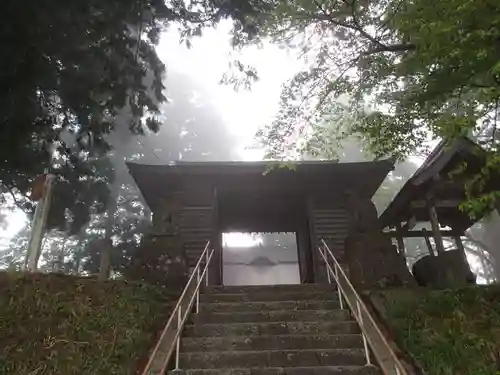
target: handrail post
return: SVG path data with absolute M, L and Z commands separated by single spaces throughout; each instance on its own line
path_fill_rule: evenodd
M 200 297 L 200 293 L 199 288 L 197 288 L 196 293 L 196 303 L 195 312 L 198 313 L 199 313 L 199 307 Z M 197 271 L 197 285 L 201 284 L 200 283 L 200 269 L 198 266 Z
M 358 319 L 362 333 L 363 342 L 365 353 L 366 361 L 367 365 L 370 365 L 371 363 L 368 345 L 366 336 L 363 329 L 363 318 L 361 312 L 361 307 L 359 301 L 356 301 L 357 309 Z
M 331 279 L 332 275 L 330 274 L 330 270 L 325 260 L 325 268 L 327 275 L 328 284 L 331 284 Z M 327 259 L 327 251 L 325 247 L 323 245 L 323 249 L 324 259 Z
M 342 294 L 340 286 L 338 281 L 339 279 L 339 273 L 337 264 L 334 264 L 335 276 L 336 281 L 337 285 L 337 289 L 340 306 L 341 309 L 344 309 L 343 302 Z M 326 250 L 325 251 L 326 253 Z
M 179 368 L 180 352 L 180 334 L 177 338 L 176 343 L 176 355 L 175 366 L 175 370 L 178 370 Z M 181 329 L 182 315 L 182 305 L 180 305 L 178 310 L 178 314 L 177 321 L 178 319 L 177 325 L 177 329 L 180 330 Z
M 209 282 L 209 271 L 208 267 L 209 263 L 209 251 L 207 251 L 206 254 L 205 269 L 206 267 L 205 278 L 205 284 L 208 288 Z

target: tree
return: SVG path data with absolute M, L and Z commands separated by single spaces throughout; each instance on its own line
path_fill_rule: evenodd
M 389 156 L 401 160 L 423 147 L 430 138 L 452 139 L 458 135 L 480 134 L 479 140 L 488 152 L 488 163 L 485 171 L 474 177 L 469 190 L 469 198 L 476 202 L 468 208 L 473 211 L 480 211 L 493 205 L 499 193 L 484 196 L 479 188 L 491 171 L 500 169 L 499 139 L 497 131 L 498 107 L 500 96 L 500 62 L 498 50 L 498 41 L 500 37 L 499 3 L 494 0 L 479 2 L 464 0 L 435 1 L 369 0 L 268 0 L 265 7 L 255 8 L 249 15 L 241 14 L 235 19 L 234 39 L 239 47 L 259 42 L 268 37 L 274 42 L 295 49 L 304 59 L 305 68 L 294 76 L 284 88 L 281 98 L 281 107 L 274 122 L 263 132 L 272 157 L 281 156 L 287 144 L 298 138 L 310 135 L 310 127 L 339 112 L 339 99 L 343 99 L 343 105 L 350 117 L 358 119 L 338 136 L 357 135 L 366 141 L 369 150 L 377 157 Z M 254 72 L 240 64 L 245 79 L 254 79 Z M 251 24 L 250 30 L 241 26 Z
M 95 158 L 101 157 L 109 148 L 103 136 L 116 128 L 115 116 L 124 108 L 131 114 L 127 125 L 133 133 L 142 133 L 144 128 L 157 129 L 158 125 L 154 118 L 158 103 L 164 100 L 161 79 L 165 68 L 153 49 L 164 21 L 175 17 L 162 2 L 130 0 L 119 4 L 112 1 L 69 2 L 61 3 L 49 0 L 20 3 L 9 0 L 0 5 L 5 18 L 0 28 L 0 40 L 5 51 L 10 51 L 0 58 L 0 131 L 0 192 L 14 196 L 19 207 L 29 211 L 32 207 L 27 196 L 33 179 L 47 168 L 61 176 L 55 189 L 66 194 L 79 194 L 78 184 L 88 187 Z M 81 222 L 76 211 L 84 209 L 78 199 L 74 205 L 66 203 L 55 205 L 62 211 L 69 207 Z M 146 82 L 146 71 L 151 74 L 150 82 Z M 66 189 L 70 183 L 74 191 Z

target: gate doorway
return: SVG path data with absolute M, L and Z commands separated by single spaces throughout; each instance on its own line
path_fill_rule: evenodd
M 300 276 L 298 250 L 296 233 L 245 233 L 231 232 L 222 234 L 222 241 L 223 285 L 266 285 L 289 284 L 300 284 Z

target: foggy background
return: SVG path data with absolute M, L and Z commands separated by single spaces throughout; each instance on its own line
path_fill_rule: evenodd
M 299 69 L 298 62 L 291 53 L 270 45 L 243 51 L 240 57 L 245 63 L 253 65 L 259 73 L 260 81 L 249 91 L 234 91 L 232 87 L 218 84 L 232 57 L 227 35 L 228 25 L 221 24 L 216 30 L 207 30 L 204 36 L 194 41 L 191 49 L 179 44 L 179 36 L 174 28 L 163 36 L 158 49 L 159 56 L 167 66 L 167 75 L 165 79 L 166 92 L 169 102 L 161 107 L 161 127 L 158 133 L 135 137 L 122 126 L 108 137 L 114 149 L 103 162 L 104 168 L 110 168 L 116 175 L 111 185 L 112 197 L 104 213 L 95 216 L 77 234 L 61 230 L 48 233 L 43 242 L 41 271 L 59 270 L 67 273 L 86 274 L 98 271 L 99 257 L 96 240 L 106 237 L 111 238 L 117 249 L 112 265 L 117 272 L 132 259 L 136 247 L 149 226 L 150 213 L 126 168 L 125 161 L 132 160 L 150 164 L 165 164 L 179 160 L 188 161 L 239 161 L 260 160 L 264 150 L 248 149 L 257 130 L 271 120 L 278 107 L 281 85 Z M 236 234 L 224 237 L 227 284 L 241 284 L 242 269 L 251 270 L 247 275 L 248 283 L 299 283 L 295 237 L 289 234 L 269 235 Z M 475 225 L 467 234 L 465 243 L 472 268 L 481 283 L 493 282 L 500 274 L 500 254 L 496 245 L 500 243 L 499 220 L 496 211 L 491 219 L 486 219 Z M 0 208 L 0 269 L 18 269 L 23 262 L 30 229 L 26 215 L 15 208 L 10 201 Z M 400 164 L 388 177 L 375 196 L 374 201 L 380 214 L 422 162 L 423 156 L 418 156 Z M 357 142 L 347 142 L 341 153 L 340 162 L 368 160 Z M 428 253 L 423 239 L 406 240 L 409 266 L 421 256 Z M 128 117 L 124 112 L 123 121 Z

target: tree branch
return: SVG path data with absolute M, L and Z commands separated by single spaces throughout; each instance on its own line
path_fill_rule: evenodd
M 372 55 L 377 53 L 386 52 L 400 52 L 411 51 L 416 49 L 416 45 L 412 44 L 407 44 L 401 43 L 403 44 L 385 45 L 384 45 L 378 48 L 370 49 L 362 54 L 367 55 Z
M 16 197 L 15 193 L 12 189 L 12 188 L 6 185 L 4 185 L 4 186 L 9 194 L 10 194 L 13 200 L 16 207 L 17 207 L 25 213 L 28 214 L 28 212 L 18 199 Z
M 351 5 L 353 6 L 352 15 L 354 24 L 350 24 L 342 21 L 336 20 L 331 14 L 327 12 L 317 0 L 313 0 L 316 5 L 323 15 L 317 14 L 308 14 L 308 16 L 320 20 L 327 21 L 337 26 L 347 28 L 358 33 L 370 42 L 378 46 L 363 53 L 363 55 L 370 55 L 383 52 L 400 52 L 413 50 L 417 47 L 413 44 L 408 44 L 404 43 L 389 45 L 384 44 L 379 40 L 364 30 L 362 26 L 358 22 L 354 12 L 354 1 Z
M 353 21 L 354 25 L 358 30 L 359 33 L 371 42 L 377 45 L 381 48 L 385 47 L 386 46 L 382 43 L 375 37 L 365 31 L 363 27 L 360 24 L 356 15 L 356 0 L 352 0 L 351 4 L 347 2 L 345 3 L 351 6 L 351 14 Z
M 494 122 L 491 139 L 491 144 L 494 148 L 496 135 L 497 127 L 498 113 L 499 107 L 499 98 L 498 96 L 495 100 L 495 107 Z

